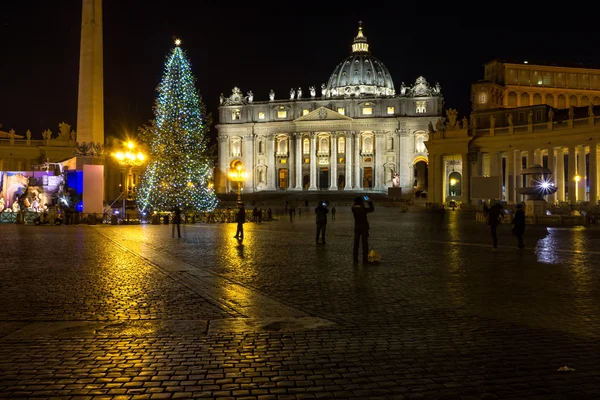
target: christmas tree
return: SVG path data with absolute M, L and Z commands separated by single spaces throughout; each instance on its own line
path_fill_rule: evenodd
M 138 194 L 138 205 L 141 210 L 168 211 L 178 208 L 191 211 L 212 211 L 218 203 L 212 184 L 213 161 L 208 146 L 207 134 L 210 124 L 210 118 L 195 87 L 195 78 L 192 73 L 190 64 L 179 45 L 181 41 L 176 41 L 176 45 L 167 57 L 164 74 L 157 90 L 158 95 L 154 109 L 155 118 L 151 124 L 140 129 L 140 136 L 150 149 L 150 154 L 146 170 L 143 174 Z

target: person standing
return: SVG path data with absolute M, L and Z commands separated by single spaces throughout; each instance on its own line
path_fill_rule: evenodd
M 233 238 L 243 239 L 244 234 L 243 229 L 243 224 L 245 223 L 246 215 L 245 209 L 243 203 L 240 203 L 240 207 L 239 210 L 236 215 L 237 228 L 235 237 Z
M 326 206 L 326 202 L 320 202 L 318 206 L 315 209 L 317 230 L 316 237 L 316 243 L 319 244 L 319 238 L 321 235 L 322 244 L 326 244 L 325 234 L 326 234 L 327 215 L 329 211 Z
M 336 219 L 336 210 L 335 206 L 333 206 L 331 211 L 332 215 L 332 221 L 335 221 Z
M 355 223 L 354 230 L 353 259 L 354 263 L 358 263 L 358 258 L 359 242 L 362 242 L 362 260 L 364 264 L 368 263 L 368 247 L 369 225 L 367 217 L 367 214 L 374 211 L 374 206 L 372 201 L 367 196 L 361 197 L 355 198 L 354 204 L 351 208 L 354 218 Z M 365 201 L 368 202 L 369 207 L 365 207 Z
M 486 212 L 488 219 L 488 224 L 490 227 L 490 231 L 493 243 L 492 251 L 497 253 L 497 227 L 501 222 L 504 216 L 503 213 L 503 206 L 498 202 L 497 202 L 488 208 L 486 204 L 484 204 L 484 212 Z
M 517 237 L 518 241 L 518 249 L 524 249 L 523 236 L 526 224 L 525 216 L 522 205 L 518 204 L 516 207 L 516 212 L 512 220 L 513 227 L 511 232 Z
M 293 222 L 293 210 L 291 207 L 289 210 L 289 214 L 290 222 Z
M 181 211 L 179 207 L 177 207 L 174 212 L 174 215 L 172 227 L 172 237 L 174 237 L 175 233 L 175 226 L 177 229 L 178 238 L 181 238 L 180 228 L 181 220 Z

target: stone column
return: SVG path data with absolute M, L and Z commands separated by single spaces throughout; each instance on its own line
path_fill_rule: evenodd
M 592 143 L 594 144 L 590 144 L 589 167 L 589 181 L 590 179 L 589 187 L 590 185 L 589 198 L 590 204 L 594 206 L 598 204 L 598 177 L 597 154 L 597 143 Z
M 294 190 L 295 188 L 295 152 L 293 151 L 295 142 L 293 139 L 294 136 L 291 132 L 288 136 L 287 156 L 288 172 L 288 176 L 287 189 Z
M 374 132 L 375 157 L 374 170 L 374 190 L 379 191 L 383 190 L 384 184 L 384 177 L 385 175 L 383 163 L 383 156 L 385 143 L 382 143 L 384 138 L 382 132 Z
M 331 136 L 330 155 L 330 183 L 329 190 L 338 190 L 337 183 L 337 139 L 338 135 L 337 132 L 332 132 Z
M 295 135 L 296 140 L 295 155 L 296 159 L 295 164 L 296 169 L 295 172 L 296 176 L 295 185 L 295 190 L 303 190 L 302 183 L 302 175 L 303 163 L 302 154 L 303 150 L 302 133 L 298 131 Z
M 435 159 L 435 203 L 442 204 L 445 202 L 444 181 L 445 181 L 444 164 L 444 158 L 442 154 L 436 154 Z
M 461 157 L 462 159 L 462 177 L 461 181 L 462 187 L 462 202 L 465 204 L 470 204 L 470 166 L 469 157 L 468 153 L 462 153 Z
M 352 144 L 353 132 L 346 132 L 345 139 L 346 150 L 345 159 L 345 163 L 346 167 L 345 171 L 345 185 L 344 190 L 352 190 L 352 182 L 353 184 L 352 175 L 352 159 L 353 161 L 352 152 Z
M 219 144 L 218 148 L 219 160 L 219 174 L 220 172 L 219 180 L 217 185 L 217 189 L 218 193 L 227 193 L 228 174 L 229 170 L 228 166 L 229 156 L 229 138 L 225 135 L 221 135 L 223 136 L 219 136 Z
M 275 151 L 275 144 L 274 142 L 275 136 L 271 134 L 267 136 L 266 152 L 267 166 L 266 176 L 267 184 L 267 190 L 276 190 L 276 183 L 275 178 L 276 174 Z
M 568 200 L 570 204 L 576 204 L 577 199 L 576 190 L 577 192 L 577 187 L 575 179 L 576 171 L 576 152 L 574 146 L 568 146 L 568 175 L 564 178 L 567 179 L 568 191 Z
M 528 168 L 535 164 L 535 150 L 531 149 L 527 151 L 527 162 L 526 167 Z
M 538 149 L 534 150 L 534 156 L 535 158 L 534 163 L 543 166 L 543 154 L 542 149 Z
M 566 197 L 565 196 L 565 183 L 564 160 L 564 151 L 562 147 L 558 147 L 556 153 L 556 168 L 555 183 L 558 188 L 556 195 L 557 201 L 565 201 Z
M 359 131 L 355 132 L 355 133 L 354 162 L 355 173 L 354 178 L 355 179 L 354 186 L 354 190 L 362 190 L 363 186 L 362 180 L 360 174 L 360 140 L 361 136 Z
M 506 163 L 505 190 L 506 190 L 506 200 L 508 204 L 515 204 L 515 153 L 512 149 L 507 152 Z
M 502 176 L 501 165 L 502 157 L 501 153 L 497 152 L 490 152 L 490 177 L 495 176 L 499 177 L 499 195 L 496 199 L 501 200 L 502 198 Z
M 317 168 L 316 145 L 316 133 L 311 131 L 310 136 L 310 183 L 309 190 L 317 190 L 316 181 Z
M 554 154 L 554 148 L 552 147 L 547 150 L 548 153 L 547 158 L 548 162 L 547 166 L 552 172 L 553 176 L 554 178 L 555 177 L 555 173 L 556 167 L 555 169 Z M 556 202 L 556 194 L 552 194 L 547 196 L 547 199 L 548 203 L 552 204 Z M 555 179 L 553 178 L 554 183 Z
M 584 202 L 587 200 L 586 197 L 587 175 L 586 170 L 586 150 L 585 146 L 579 146 L 577 149 L 578 160 L 577 173 L 581 180 L 577 184 L 578 188 L 577 200 L 580 202 Z
M 242 185 L 244 193 L 251 192 L 255 186 L 254 173 L 254 164 L 253 159 L 254 151 L 253 153 L 254 135 L 252 134 L 248 134 L 243 136 L 242 147 L 242 160 L 243 166 L 245 170 L 248 174 L 248 178 Z

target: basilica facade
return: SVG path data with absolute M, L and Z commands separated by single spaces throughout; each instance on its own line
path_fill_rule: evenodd
M 370 53 L 367 40 L 360 25 L 353 42 L 351 54 L 335 68 L 328 81 L 319 88 L 312 86 L 306 91 L 293 87 L 285 99 L 276 99 L 273 90 L 269 94 L 269 101 L 254 101 L 254 94 L 250 91 L 245 95 L 236 86 L 229 97 L 221 95 L 219 111 L 218 138 L 218 164 L 215 176 L 217 192 L 224 193 L 235 191 L 238 185 L 228 177 L 230 171 L 242 169 L 248 174 L 243 186 L 244 192 L 287 190 L 346 190 L 387 191 L 388 186 L 400 186 L 403 192 L 426 189 L 428 156 L 425 144 L 434 127 L 440 128 L 443 102 L 439 84 L 431 85 L 422 77 L 417 78 L 413 85 L 401 85 L 397 92 L 392 77 L 385 65 Z

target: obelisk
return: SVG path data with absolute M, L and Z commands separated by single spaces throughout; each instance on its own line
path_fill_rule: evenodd
M 77 142 L 81 144 L 85 142 L 104 145 L 104 108 L 103 85 L 103 52 L 102 17 L 102 0 L 82 0 L 82 14 L 79 81 L 77 129 Z
M 103 49 L 102 26 L 102 0 L 82 0 L 82 17 L 80 51 L 79 89 L 78 94 L 77 139 L 77 148 L 75 152 L 77 156 L 77 176 L 81 181 L 83 209 L 83 213 L 102 213 L 104 206 L 104 156 L 103 152 L 104 140 L 104 108 L 103 85 Z

